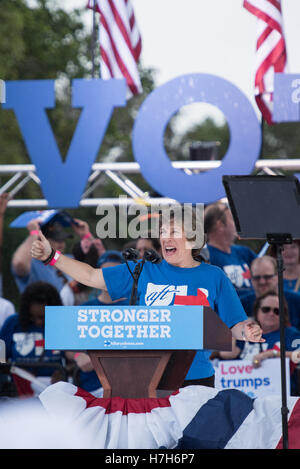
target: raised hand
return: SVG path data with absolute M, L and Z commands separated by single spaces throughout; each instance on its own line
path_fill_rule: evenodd
M 11 198 L 9 193 L 2 193 L 0 196 L 0 216 L 3 216 L 6 210 L 8 202 L 10 199 Z
M 88 223 L 79 219 L 74 219 L 75 223 L 72 224 L 72 227 L 76 234 L 82 239 L 84 236 L 89 234 L 90 232 Z
M 45 260 L 49 257 L 52 251 L 52 247 L 51 247 L 50 243 L 40 230 L 39 229 L 39 234 L 38 239 L 37 239 L 32 243 L 31 252 L 32 257 L 36 259 L 44 261 Z
M 29 233 L 33 231 L 40 231 L 40 225 L 38 219 L 33 219 L 29 221 L 27 225 L 27 230 L 28 228 Z

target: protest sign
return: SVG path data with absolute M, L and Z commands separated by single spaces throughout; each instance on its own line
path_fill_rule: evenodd
M 215 387 L 218 389 L 237 389 L 244 392 L 251 397 L 265 396 L 271 394 L 275 394 L 279 395 L 281 392 L 281 383 L 280 358 L 273 358 L 262 361 L 260 368 L 254 368 L 251 361 L 247 360 L 222 360 L 214 362 L 215 374 Z M 286 370 L 287 394 L 290 396 L 289 359 L 286 359 Z

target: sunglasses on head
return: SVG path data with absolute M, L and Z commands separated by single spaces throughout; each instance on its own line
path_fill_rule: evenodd
M 273 310 L 274 314 L 279 315 L 279 308 L 277 307 L 273 307 L 275 308 L 268 306 L 264 306 L 260 307 L 260 308 L 263 313 L 268 313 Z
M 260 281 L 262 279 L 266 281 L 270 280 L 276 275 L 274 274 L 269 274 L 267 275 L 260 275 L 252 276 L 252 280 L 256 281 Z

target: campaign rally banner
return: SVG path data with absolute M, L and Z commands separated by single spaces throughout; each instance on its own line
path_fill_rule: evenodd
M 281 392 L 281 377 L 280 358 L 274 358 L 263 360 L 259 368 L 254 368 L 251 361 L 247 360 L 220 360 L 214 362 L 215 374 L 215 387 L 220 390 L 231 389 L 236 389 L 242 391 L 253 398 L 274 394 L 279 395 Z M 287 395 L 290 395 L 289 359 L 286 359 L 286 375 Z
M 132 306 L 102 306 L 98 307 L 78 306 L 65 307 L 59 306 L 45 306 L 45 348 L 63 350 L 128 349 L 141 350 L 168 349 L 195 350 L 203 348 L 203 306 L 178 306 L 158 307 Z

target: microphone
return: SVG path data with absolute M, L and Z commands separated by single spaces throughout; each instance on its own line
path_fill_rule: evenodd
M 122 252 L 123 259 L 126 261 L 124 262 L 126 262 L 131 260 L 135 262 L 136 262 L 139 256 L 139 251 L 133 248 L 129 248 Z
M 151 249 L 146 249 L 144 253 L 143 258 L 146 261 L 148 261 L 154 264 L 156 264 L 160 263 L 162 259 L 161 257 L 155 250 Z

